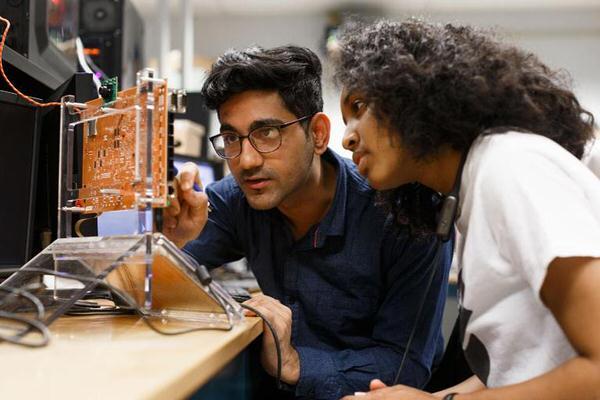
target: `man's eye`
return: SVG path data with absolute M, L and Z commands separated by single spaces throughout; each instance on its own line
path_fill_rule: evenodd
M 223 141 L 226 145 L 235 143 L 236 142 L 240 139 L 239 138 L 237 135 L 233 134 L 222 134 L 222 137 Z
M 278 129 L 274 127 L 265 127 L 255 131 L 254 135 L 258 138 L 260 138 L 267 139 L 276 137 L 278 133 Z

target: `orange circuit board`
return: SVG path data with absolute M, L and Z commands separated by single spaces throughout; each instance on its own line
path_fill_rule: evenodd
M 137 86 L 118 92 L 116 101 L 106 105 L 101 98 L 86 102 L 87 108 L 81 111 L 80 121 L 88 121 L 83 124 L 83 131 L 81 185 L 79 189 L 79 194 L 73 205 L 82 208 L 84 214 L 136 208 L 141 205 L 140 199 L 151 198 L 153 207 L 166 207 L 168 191 L 167 182 L 167 145 L 168 141 L 167 92 L 166 83 L 154 83 L 152 90 L 154 106 L 148 107 L 149 92 L 137 93 Z M 152 117 L 152 141 L 149 147 L 147 123 L 150 114 Z M 147 177 L 147 149 L 150 149 L 152 173 L 151 177 Z M 145 188 L 152 186 L 152 193 Z

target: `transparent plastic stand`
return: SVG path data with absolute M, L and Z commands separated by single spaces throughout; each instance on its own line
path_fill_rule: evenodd
M 165 80 L 155 78 L 151 69 L 138 72 L 136 87 L 123 92 L 110 104 L 99 99 L 86 103 L 76 103 L 71 95 L 62 98 L 60 144 L 58 232 L 59 238 L 4 282 L 0 287 L 13 291 L 0 302 L 3 310 L 31 312 L 24 298 L 15 295 L 15 291 L 27 291 L 36 296 L 50 312 L 43 321 L 48 325 L 93 291 L 108 291 L 115 302 L 124 307 L 134 308 L 146 318 L 158 320 L 164 329 L 174 331 L 192 326 L 197 329 L 229 329 L 243 319 L 242 308 L 215 282 L 202 284 L 197 273 L 199 267 L 193 258 L 180 250 L 162 234 L 153 232 L 155 207 L 166 207 L 168 203 L 168 184 L 166 180 L 167 128 L 168 93 Z M 113 209 L 137 210 L 137 233 L 132 235 L 96 237 L 79 237 L 73 215 Z M 110 141 L 109 158 L 91 151 L 91 139 L 102 145 L 102 141 Z M 96 157 L 110 164 L 97 166 Z M 114 137 L 106 134 L 108 125 L 114 132 Z M 96 182 L 89 179 L 90 174 L 96 174 Z M 110 187 L 103 186 L 105 180 Z
M 103 237 L 69 238 L 58 239 L 7 280 L 2 286 L 27 290 L 38 298 L 49 312 L 44 321 L 47 325 L 62 315 L 92 290 L 104 290 L 110 292 L 116 302 L 125 307 L 138 309 L 144 317 L 160 319 L 161 327 L 170 331 L 189 326 L 224 329 L 229 329 L 243 318 L 238 304 L 215 282 L 202 286 L 196 275 L 197 264 L 161 234 L 150 235 L 152 252 L 150 261 L 146 252 L 147 235 L 134 235 Z M 15 298 L 10 312 L 18 308 L 28 311 L 23 301 Z M 146 284 L 149 263 L 151 267 L 151 287 Z

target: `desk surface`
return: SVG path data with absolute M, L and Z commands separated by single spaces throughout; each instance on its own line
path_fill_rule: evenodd
M 63 317 L 51 325 L 52 339 L 47 347 L 36 349 L 28 349 L 5 343 L 0 343 L 0 399 L 58 398 L 63 399 L 177 399 L 189 395 L 218 372 L 263 331 L 259 318 L 247 318 L 231 331 L 202 331 L 173 336 L 163 336 L 151 330 L 138 317 L 122 316 L 91 316 L 87 317 Z

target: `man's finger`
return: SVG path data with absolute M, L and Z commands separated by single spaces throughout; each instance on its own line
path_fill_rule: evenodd
M 251 305 L 254 308 L 262 315 L 259 315 L 255 313 L 251 310 L 246 310 L 266 320 L 271 323 L 271 324 L 277 332 L 278 328 L 275 322 L 276 322 L 276 318 L 274 318 L 274 316 L 270 314 L 268 310 L 262 309 L 259 306 Z M 263 324 L 265 324 L 265 328 L 263 333 L 264 337 L 266 337 L 270 339 L 273 339 L 272 333 L 266 326 L 266 324 L 263 320 Z
M 254 308 L 259 312 L 262 314 L 271 321 L 272 320 L 274 316 L 272 310 L 261 302 L 257 300 L 253 298 L 247 301 L 244 303 Z
M 277 315 L 281 318 L 288 319 L 291 315 L 291 311 L 288 307 L 284 305 L 278 300 L 274 298 L 265 295 L 261 295 L 256 297 L 256 299 L 262 307 L 267 308 Z
M 284 321 L 288 322 L 291 321 L 291 316 L 292 314 L 290 309 L 275 299 L 264 295 L 259 295 L 254 298 L 256 306 L 255 307 L 261 310 L 268 310 L 270 317 L 270 322 L 274 323 L 278 323 L 280 321 Z
M 198 167 L 193 163 L 189 162 L 184 164 L 178 176 L 178 179 L 180 186 L 183 191 L 187 191 L 192 189 L 194 184 L 195 183 L 199 184 L 202 188 L 200 179 Z
M 169 229 L 174 229 L 176 228 L 178 223 L 178 219 L 174 217 L 170 216 L 165 216 L 163 220 L 163 227 Z
M 270 304 L 277 303 L 281 304 L 280 301 L 272 297 L 265 295 L 261 293 L 253 297 L 253 301 L 254 300 L 261 302 L 263 304 Z
M 291 327 L 291 318 L 289 318 L 283 314 L 281 312 L 268 307 L 262 307 L 257 305 L 253 307 L 256 308 L 272 326 L 277 333 L 280 341 L 285 341 L 286 333 L 290 331 Z M 271 340 L 275 338 L 269 330 L 264 332 L 266 334 L 265 337 Z
M 181 211 L 180 203 L 178 197 L 174 197 L 170 199 L 170 204 L 168 205 L 170 206 L 165 209 L 165 215 L 168 216 L 175 217 L 179 215 Z
M 387 387 L 387 385 L 380 380 L 379 379 L 375 379 L 370 382 L 370 390 L 376 390 L 381 389 Z
M 182 196 L 184 201 L 189 205 L 191 209 L 198 210 L 203 210 L 207 207 L 208 199 L 205 193 L 201 192 L 197 192 L 193 190 L 190 190 L 183 192 Z

